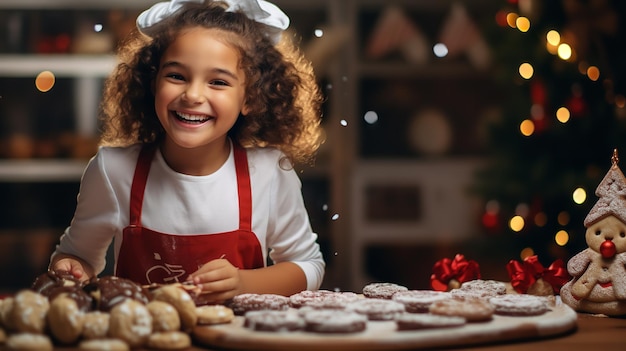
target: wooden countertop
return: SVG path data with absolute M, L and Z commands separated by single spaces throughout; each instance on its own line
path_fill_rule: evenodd
M 626 318 L 612 318 L 601 316 L 586 314 L 578 314 L 576 330 L 567 334 L 544 339 L 524 340 L 518 340 L 507 343 L 498 343 L 491 345 L 482 345 L 465 348 L 455 348 L 455 350 L 470 350 L 475 351 L 479 350 L 494 351 L 558 351 L 562 350 L 573 351 L 588 351 L 592 350 L 607 351 L 621 351 L 626 350 Z M 183 351 L 217 351 L 212 349 L 198 346 L 194 346 Z M 56 351 L 79 351 L 75 348 L 57 348 Z M 136 351 L 151 351 L 149 350 L 133 350 Z M 3 346 L 0 350 L 7 350 Z

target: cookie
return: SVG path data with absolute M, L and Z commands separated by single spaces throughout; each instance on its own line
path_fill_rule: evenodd
M 426 313 L 410 313 L 406 312 L 397 316 L 395 320 L 397 326 L 397 330 L 414 330 L 432 328 L 444 328 L 459 327 L 466 324 L 466 319 L 458 316 L 453 316 L 437 315 Z
M 404 305 L 407 312 L 416 313 L 423 313 L 428 312 L 430 305 L 434 302 L 447 299 L 451 297 L 450 293 L 430 290 L 408 290 L 398 292 L 393 295 L 392 300 L 402 303 Z
M 469 322 L 480 322 L 492 320 L 495 309 L 488 301 L 482 298 L 474 297 L 459 297 L 455 296 L 452 298 L 434 302 L 429 308 L 429 312 L 436 315 L 453 316 L 457 316 L 465 318 Z
M 393 320 L 398 315 L 406 311 L 402 303 L 390 299 L 374 298 L 368 298 L 366 299 L 361 299 L 351 303 L 346 306 L 346 310 L 355 312 L 366 316 L 370 320 Z
M 257 310 L 246 312 L 244 316 L 244 327 L 257 331 L 269 331 L 273 332 L 294 331 L 303 329 L 304 325 L 304 321 L 298 313 L 292 310 Z
M 0 300 L 0 324 L 6 329 L 10 331 L 15 329 L 12 322 L 11 317 L 11 313 L 13 308 L 14 298 L 10 296 Z
M 312 310 L 305 313 L 303 317 L 305 324 L 305 330 L 310 332 L 321 333 L 357 333 L 365 330 L 367 326 L 367 316 L 352 311 L 342 310 Z
M 94 351 L 129 351 L 130 347 L 124 341 L 117 339 L 100 338 L 100 339 L 83 340 L 79 343 L 78 348 L 79 350 Z
M 82 334 L 84 323 L 84 312 L 80 310 L 76 301 L 64 295 L 62 295 L 55 298 L 50 304 L 49 310 L 47 314 L 47 320 L 51 334 L 55 340 L 62 344 L 71 344 L 76 342 Z
M 196 305 L 190 295 L 184 290 L 175 285 L 167 285 L 160 287 L 152 292 L 152 300 L 161 301 L 171 304 L 177 311 L 180 318 L 182 331 L 188 331 L 195 327 L 197 323 Z
M 79 279 L 75 278 L 69 271 L 61 270 L 48 270 L 48 271 L 36 277 L 31 286 L 32 290 L 41 294 L 48 297 L 51 291 L 59 287 L 68 286 L 76 286 L 81 287 L 82 284 Z
M 244 315 L 247 311 L 264 310 L 285 310 L 289 308 L 290 298 L 281 295 L 271 294 L 264 294 L 244 293 L 233 297 L 228 306 L 232 309 L 235 315 Z
M 29 290 L 21 290 L 14 296 L 11 309 L 8 313 L 8 317 L 10 320 L 11 327 L 17 332 L 43 334 L 46 328 L 46 318 L 49 308 L 49 302 L 47 298 L 36 292 Z
M 402 291 L 406 291 L 409 289 L 404 286 L 392 283 L 387 283 L 382 282 L 378 283 L 372 283 L 368 284 L 363 288 L 362 292 L 364 296 L 370 298 L 391 299 L 393 295 L 397 292 Z
M 545 299 L 541 297 L 532 295 L 522 294 L 509 294 L 493 297 L 489 301 L 495 308 L 495 313 L 500 315 L 521 316 L 527 316 L 540 315 L 546 313 L 549 309 Z
M 128 279 L 112 276 L 107 276 L 100 278 L 96 278 L 84 286 L 84 290 L 94 299 L 94 308 L 108 313 L 113 307 L 127 299 L 131 299 L 139 302 L 145 304 L 149 302 L 147 291 L 140 285 Z
M 181 331 L 168 331 L 164 332 L 159 332 L 151 334 L 147 342 L 147 346 L 152 349 L 165 350 L 176 350 L 189 348 L 191 345 L 191 340 L 190 336 L 186 333 Z
M 146 306 L 138 301 L 131 299 L 127 299 L 118 304 L 111 310 L 110 315 L 109 334 L 111 337 L 120 339 L 128 343 L 131 348 L 142 346 L 146 343 L 148 338 L 152 332 L 152 318 Z
M 306 290 L 290 296 L 290 306 L 294 308 L 301 308 L 305 306 L 310 306 L 319 309 L 343 309 L 348 304 L 359 299 L 358 295 L 352 292 L 338 292 L 326 290 L 322 290 L 312 291 Z
M 92 311 L 84 314 L 84 323 L 82 333 L 82 337 L 85 339 L 100 339 L 104 338 L 108 335 L 109 329 L 109 325 L 110 317 L 109 313 L 98 311 Z
M 153 325 L 153 332 L 175 331 L 181 329 L 181 321 L 177 310 L 170 304 L 166 302 L 157 300 L 154 300 L 145 305 L 152 317 Z
M 453 293 L 460 293 L 469 292 L 469 294 L 474 294 L 478 296 L 491 297 L 506 294 L 506 285 L 502 282 L 497 281 L 493 280 L 484 280 L 478 279 L 476 280 L 471 280 L 463 283 L 459 289 L 452 290 Z
M 53 351 L 53 345 L 49 337 L 45 335 L 41 334 L 31 333 L 17 333 L 11 335 L 7 338 L 6 345 L 7 349 L 11 350 L 20 351 Z
M 203 325 L 207 325 L 222 324 L 231 322 L 235 318 L 234 313 L 232 309 L 223 305 L 205 305 L 203 306 L 196 307 L 196 314 L 198 319 L 196 324 Z

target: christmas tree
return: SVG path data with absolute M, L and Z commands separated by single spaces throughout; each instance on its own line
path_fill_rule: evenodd
M 494 76 L 501 89 L 501 116 L 489 125 L 488 165 L 477 176 L 476 188 L 487 204 L 482 220 L 486 232 L 493 236 L 505 237 L 522 257 L 535 254 L 548 263 L 559 257 L 566 260 L 586 246 L 583 220 L 597 199 L 595 189 L 611 164 L 611 157 L 615 148 L 626 158 L 626 72 L 624 66 L 626 59 L 623 48 L 625 36 L 624 17 L 626 2 L 605 0 L 563 0 L 559 1 L 505 0 L 495 18 L 497 25 L 486 26 L 484 33 L 492 49 Z

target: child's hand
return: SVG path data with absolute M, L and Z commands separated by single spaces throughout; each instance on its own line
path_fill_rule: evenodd
M 202 300 L 207 302 L 220 303 L 231 298 L 240 293 L 241 289 L 241 280 L 238 268 L 234 266 L 226 259 L 215 259 L 203 265 L 200 269 L 189 276 L 188 280 L 197 285 L 201 290 L 203 295 Z
M 51 268 L 57 270 L 63 270 L 69 272 L 76 278 L 83 282 L 89 280 L 91 276 L 90 277 L 89 271 L 91 270 L 85 268 L 84 264 L 79 260 L 74 258 L 68 257 L 56 259 Z

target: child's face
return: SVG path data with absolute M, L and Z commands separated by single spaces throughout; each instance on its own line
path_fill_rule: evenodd
M 245 74 L 239 67 L 239 52 L 218 38 L 223 38 L 225 33 L 218 30 L 196 27 L 182 32 L 164 52 L 155 81 L 155 106 L 158 117 L 166 133 L 166 142 L 171 142 L 183 148 L 194 148 L 224 141 L 227 133 L 236 121 L 240 113 L 246 114 L 245 99 Z

